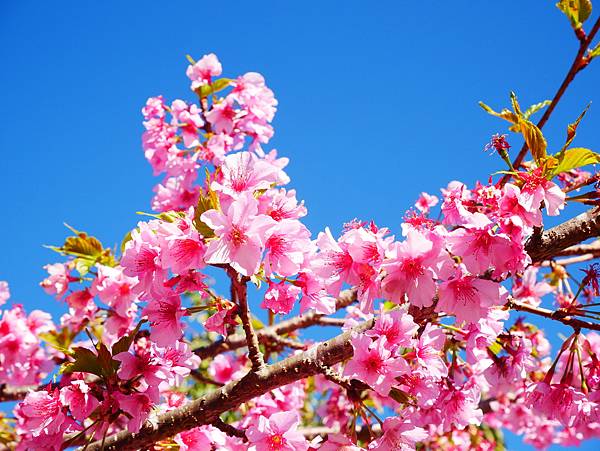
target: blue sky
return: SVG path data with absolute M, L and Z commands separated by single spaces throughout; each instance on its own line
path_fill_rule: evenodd
M 222 61 L 225 75 L 234 76 L 251 70 L 263 73 L 280 102 L 272 145 L 291 160 L 288 170 L 293 186 L 310 210 L 306 222 L 314 234 L 328 225 L 334 230 L 355 217 L 376 222 L 398 232 L 402 216 L 421 191 L 436 192 L 454 178 L 470 184 L 501 168 L 500 162 L 481 151 L 491 135 L 505 130 L 505 124 L 485 114 L 476 104 L 480 99 L 497 108 L 508 105 L 508 91 L 515 90 L 524 106 L 552 97 L 578 48 L 568 22 L 551 2 L 493 1 L 418 2 L 398 1 L 361 2 L 281 1 L 212 3 L 197 1 L 152 2 L 132 0 L 99 2 L 3 0 L 0 5 L 0 85 L 2 89 L 0 148 L 2 153 L 0 278 L 10 282 L 14 300 L 58 314 L 63 310 L 36 285 L 44 276 L 43 265 L 58 259 L 41 244 L 60 244 L 66 233 L 63 221 L 97 236 L 107 245 L 118 243 L 140 218 L 134 211 L 148 211 L 154 179 L 141 151 L 141 107 L 149 95 L 163 94 L 167 98 L 191 98 L 185 73 L 187 53 L 197 57 L 214 51 Z M 552 151 L 563 143 L 566 123 L 574 119 L 597 92 L 600 70 L 595 62 L 576 79 L 545 129 Z M 600 149 L 600 112 L 593 105 L 581 126 L 575 145 Z M 510 449 L 522 449 L 517 441 L 510 441 Z M 515 152 L 521 142 L 509 138 Z M 584 449 L 597 449 L 598 442 Z

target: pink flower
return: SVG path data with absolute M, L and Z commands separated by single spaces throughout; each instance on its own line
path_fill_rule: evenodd
M 204 124 L 204 122 L 200 116 L 201 111 L 196 104 L 187 105 L 183 100 L 176 100 L 172 102 L 171 110 L 173 117 L 172 125 L 178 126 L 181 131 L 184 145 L 187 148 L 191 148 L 199 145 L 199 138 L 198 134 L 199 130 Z
M 302 433 L 297 430 L 299 420 L 298 413 L 294 412 L 279 412 L 273 414 L 268 418 L 262 415 L 259 417 L 257 425 L 252 425 L 247 429 L 246 434 L 251 445 L 249 450 L 254 451 L 308 451 L 309 445 Z
M 538 268 L 534 266 L 529 266 L 524 272 L 522 278 L 519 280 L 515 281 L 515 285 L 513 288 L 513 297 L 522 302 L 535 306 L 540 305 L 542 296 L 554 291 L 554 288 L 546 282 L 538 282 L 536 277 L 538 270 Z
M 237 325 L 236 318 L 238 310 L 236 306 L 232 306 L 231 308 L 225 308 L 220 305 L 218 307 L 218 311 L 207 319 L 204 325 L 207 331 L 212 331 L 224 336 L 228 336 L 228 326 L 232 325 L 233 326 Z
M 471 218 L 472 214 L 467 208 L 466 205 L 471 196 L 470 192 L 462 182 L 454 181 L 449 183 L 446 189 L 442 189 L 442 192 L 444 200 L 441 208 L 444 216 L 443 221 L 444 224 L 452 224 L 461 225 L 469 222 Z
M 219 133 L 232 134 L 234 127 L 234 120 L 236 119 L 237 113 L 236 109 L 234 109 L 234 100 L 229 96 L 217 103 L 212 105 L 212 108 L 205 115 L 206 119 L 210 124 L 215 133 Z
M 249 72 L 238 78 L 233 82 L 234 88 L 231 95 L 249 114 L 253 119 L 262 124 L 273 121 L 276 110 L 277 102 L 272 91 L 266 86 L 264 78 L 261 74 L 253 72 Z
M 490 307 L 502 305 L 504 302 L 505 295 L 501 296 L 501 287 L 498 283 L 488 280 L 484 280 L 470 275 L 466 275 L 461 269 L 457 269 L 455 277 L 441 284 L 439 290 L 439 300 L 435 310 L 455 315 L 458 323 L 464 321 L 475 323 L 488 315 Z
M 133 302 L 137 300 L 137 296 L 132 289 L 137 283 L 137 279 L 133 277 L 129 277 L 124 274 L 122 266 L 110 267 L 98 264 L 96 265 L 97 275 L 92 284 L 91 293 L 98 296 L 104 303 L 112 307 L 119 316 L 127 316 L 129 310 Z
M 32 385 L 38 383 L 53 366 L 51 361 L 40 341 L 38 334 L 54 329 L 50 315 L 38 310 L 31 312 L 28 318 L 21 305 L 15 305 L 12 309 L 1 311 L 0 324 L 0 384 L 8 384 L 14 386 Z
M 385 337 L 381 337 L 374 341 L 369 337 L 364 335 L 360 335 L 352 339 L 352 345 L 354 349 L 354 354 L 352 358 L 346 365 L 344 371 L 344 375 L 353 377 L 364 382 L 372 387 L 376 391 L 383 396 L 387 395 L 392 387 L 396 382 L 395 378 L 403 374 L 410 372 L 410 368 L 406 362 L 402 357 L 392 357 L 392 352 L 387 348 L 388 344 Z
M 163 267 L 171 269 L 172 273 L 183 274 L 192 269 L 199 269 L 205 266 L 203 258 L 206 250 L 206 248 L 201 238 L 190 219 L 186 218 L 169 224 L 166 227 L 168 234 L 166 238 L 167 246 L 161 257 Z
M 406 241 L 393 243 L 382 266 L 386 273 L 382 283 L 382 290 L 384 295 L 394 302 L 399 303 L 403 302 L 405 294 L 411 303 L 420 307 L 429 306 L 433 303 L 436 287 L 434 280 L 437 276 L 437 269 L 443 261 L 440 253 L 441 249 L 432 241 L 416 230 L 409 230 Z
M 282 314 L 288 314 L 292 309 L 301 292 L 301 288 L 285 282 L 283 281 L 276 283 L 269 281 L 269 287 L 265 294 L 261 307 L 264 308 L 269 308 L 272 312 Z
M 170 296 L 166 295 L 161 300 L 150 300 L 142 313 L 147 316 L 152 327 L 151 338 L 160 346 L 168 346 L 174 344 L 183 334 L 184 325 L 180 320 L 185 315 L 185 311 L 181 306 L 181 300 L 179 296 Z
M 363 451 L 364 448 L 355 445 L 346 435 L 339 433 L 335 434 L 327 434 L 327 440 L 324 444 L 319 447 L 319 451 Z
M 50 276 L 43 280 L 40 284 L 47 294 L 54 295 L 59 299 L 68 290 L 69 282 L 73 280 L 70 274 L 70 268 L 68 264 L 62 263 L 56 263 L 44 266 L 49 275 Z
M 271 218 L 265 215 L 258 215 L 258 203 L 251 192 L 244 192 L 231 203 L 225 214 L 216 210 L 208 210 L 201 215 L 201 220 L 214 230 L 218 238 L 210 242 L 205 255 L 205 261 L 209 264 L 229 264 L 240 273 L 246 276 L 250 276 L 257 272 L 259 267 L 267 230 L 275 223 Z
M 221 383 L 226 384 L 232 380 L 240 378 L 243 372 L 243 367 L 240 360 L 230 354 L 219 354 L 213 359 L 208 368 L 208 372 L 215 381 Z
M 213 446 L 226 446 L 226 436 L 223 432 L 211 425 L 205 425 L 188 430 L 180 433 L 175 436 L 174 440 L 179 446 L 179 451 L 200 451 L 214 449 Z
M 417 362 L 422 366 L 424 373 L 434 378 L 438 378 L 446 377 L 448 373 L 448 369 L 444 361 L 441 356 L 441 351 L 443 348 L 447 337 L 441 328 L 428 323 L 421 335 L 415 348 L 416 358 Z
M 365 335 L 375 338 L 384 336 L 389 345 L 394 346 L 411 347 L 413 344 L 413 337 L 418 330 L 418 326 L 414 321 L 412 316 L 407 313 L 407 308 L 404 307 L 400 309 L 382 313 L 377 319 L 373 328 L 368 330 Z
M 489 269 L 494 269 L 494 274 L 498 276 L 509 270 L 507 262 L 524 261 L 524 252 L 514 245 L 507 235 L 494 232 L 495 226 L 487 217 L 476 212 L 473 216 L 473 222 L 463 228 L 459 228 L 451 232 L 447 238 L 448 249 L 454 254 L 461 257 L 464 264 L 472 274 L 483 274 Z
M 119 408 L 124 412 L 128 414 L 126 418 L 127 426 L 127 430 L 134 433 L 138 432 L 148 416 L 154 405 L 148 396 L 143 393 L 133 393 L 125 395 L 125 394 L 118 392 L 113 395 L 117 400 L 119 404 Z
M 36 436 L 41 434 L 52 435 L 62 430 L 63 423 L 67 420 L 64 411 L 64 407 L 60 399 L 60 391 L 57 389 L 50 392 L 45 390 L 32 392 L 28 393 L 23 401 L 19 403 L 15 412 L 18 418 L 20 427 Z
M 439 200 L 437 196 L 429 194 L 423 191 L 419 197 L 419 198 L 415 204 L 416 208 L 425 214 L 429 214 L 430 208 L 438 204 Z
M 8 283 L 4 281 L 0 281 L 0 305 L 3 305 L 10 297 L 10 293 Z
M 301 217 L 306 216 L 307 212 L 306 208 L 302 202 L 298 203 L 296 196 L 296 191 L 292 189 L 287 191 L 283 188 L 277 190 L 275 189 L 268 190 L 264 195 L 259 198 L 260 207 L 259 208 L 260 212 L 271 216 L 274 220 L 279 221 L 286 219 L 298 219 Z
M 126 276 L 138 278 L 137 292 L 150 293 L 154 290 L 155 286 L 160 287 L 166 278 L 166 271 L 162 268 L 160 256 L 161 254 L 161 243 L 160 238 L 156 231 L 160 225 L 160 221 L 152 221 L 148 222 L 138 222 L 138 228 L 131 231 L 131 239 L 126 243 L 124 252 L 121 261 L 123 272 Z
M 83 380 L 73 380 L 69 386 L 63 387 L 60 391 L 61 402 L 66 406 L 68 406 L 73 418 L 79 421 L 83 421 L 98 407 L 99 403 L 97 399 L 92 395 L 90 386 L 86 384 Z
M 579 415 L 580 406 L 585 396 L 573 387 L 564 383 L 554 384 L 548 384 L 545 380 L 536 384 L 532 384 L 527 391 L 526 405 L 532 408 L 534 412 L 543 415 L 548 418 L 560 421 L 563 426 L 570 427 Z
M 475 383 L 468 381 L 464 387 L 460 388 L 453 386 L 444 390 L 438 400 L 438 405 L 440 410 L 442 427 L 447 431 L 453 425 L 458 428 L 462 429 L 470 425 L 480 425 L 483 418 L 483 413 L 479 406 L 480 396 L 479 389 Z
M 188 78 L 192 81 L 191 88 L 194 91 L 203 85 L 210 84 L 213 77 L 222 75 L 222 66 L 218 59 L 214 53 L 209 54 L 204 56 L 194 64 L 189 66 L 186 71 Z
M 228 135 L 224 133 L 212 135 L 202 148 L 200 150 L 200 157 L 204 160 L 211 162 L 214 166 L 219 166 L 223 164 L 225 156 L 228 152 L 232 150 L 232 138 Z
M 258 190 L 271 188 L 272 185 L 283 185 L 289 183 L 289 177 L 281 168 L 264 158 L 258 158 L 255 153 L 247 152 L 240 152 L 226 156 L 221 167 L 221 176 L 218 181 L 211 182 L 211 189 L 235 197 L 246 192 L 252 192 Z
M 425 430 L 410 423 L 411 422 L 398 417 L 389 417 L 384 420 L 383 429 L 384 432 L 382 437 L 370 443 L 369 450 L 392 451 L 404 451 L 415 450 L 417 442 L 423 441 L 429 437 Z
M 529 173 L 519 172 L 519 178 L 524 182 L 521 188 L 521 198 L 524 206 L 530 211 L 538 210 L 543 202 L 549 216 L 557 216 L 560 210 L 564 208 L 566 195 L 559 186 L 542 176 L 542 168 L 538 168 Z
M 200 192 L 200 187 L 194 184 L 197 177 L 197 172 L 189 172 L 184 174 L 176 176 L 168 177 L 162 183 L 155 186 L 153 190 L 156 194 L 152 200 L 152 209 L 156 211 L 163 212 L 174 210 L 186 210 L 197 204 Z
M 264 263 L 265 275 L 269 276 L 274 272 L 282 276 L 291 276 L 298 273 L 304 260 L 304 254 L 310 246 L 309 238 L 311 234 L 303 224 L 296 220 L 290 219 L 283 219 L 272 226 L 266 234 Z
M 512 184 L 508 183 L 504 185 L 502 196 L 499 205 L 499 212 L 501 217 L 508 218 L 516 217 L 525 225 L 530 227 L 542 225 L 542 215 L 538 208 L 532 208 L 531 199 L 523 196 L 520 189 Z
M 126 381 L 132 379 L 136 380 L 138 391 L 145 392 L 150 386 L 155 392 L 158 388 L 158 385 L 168 377 L 168 371 L 160 361 L 149 353 L 144 353 L 135 355 L 128 352 L 120 352 L 112 358 L 121 363 L 117 374 L 119 378 Z
M 180 386 L 185 378 L 190 375 L 191 371 L 197 369 L 200 363 L 200 358 L 192 352 L 187 344 L 179 340 L 175 345 L 164 349 L 159 359 L 165 371 L 169 376 L 168 381 L 171 386 Z
M 315 310 L 316 313 L 323 314 L 331 314 L 335 312 L 336 308 L 336 299 L 328 294 L 319 278 L 312 273 L 307 271 L 299 273 L 295 283 L 302 289 L 301 308 L 301 312 L 311 308 Z

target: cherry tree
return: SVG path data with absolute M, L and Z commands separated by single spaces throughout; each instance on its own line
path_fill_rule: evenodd
M 327 229 L 314 233 L 301 220 L 308 212 L 286 173 L 289 159 L 268 148 L 278 101 L 260 74 L 252 72 L 226 79 L 216 54 L 190 59 L 187 72 L 194 101 L 151 96 L 142 110 L 145 131 L 142 138 L 144 154 L 160 181 L 154 189 L 151 209 L 114 250 L 96 238 L 73 227 L 62 245 L 51 247 L 62 258 L 44 267 L 49 274 L 39 285 L 69 309 L 55 324 L 50 314 L 10 303 L 9 284 L 0 281 L 0 402 L 14 402 L 13 414 L 0 413 L 0 447 L 22 450 L 59 450 L 78 447 L 83 450 L 320 450 L 503 449 L 502 429 L 512 431 L 537 448 L 573 444 L 600 437 L 600 265 L 600 241 L 588 241 L 600 235 L 600 174 L 588 166 L 600 162 L 600 154 L 572 144 L 587 108 L 568 123 L 565 142 L 548 143 L 541 131 L 572 80 L 600 54 L 600 44 L 593 43 L 600 21 L 587 28 L 592 6 L 588 0 L 561 0 L 557 6 L 569 19 L 579 46 L 569 71 L 553 98 L 523 109 L 514 93 L 499 112 L 481 102 L 482 109 L 508 123 L 510 134 L 494 134 L 484 150 L 498 158 L 498 172 L 471 186 L 453 180 L 436 195 L 424 192 L 406 212 L 399 231 L 356 219 L 344 224 L 340 237 Z M 554 350 L 536 322 L 541 317 L 563 325 L 563 345 Z M 306 329 L 316 327 L 330 330 L 332 339 L 317 342 Z M 548 216 L 567 216 L 558 226 L 544 228 Z M 590 206 L 580 215 L 570 214 L 573 202 Z M 511 145 L 522 137 L 523 145 L 517 153 Z

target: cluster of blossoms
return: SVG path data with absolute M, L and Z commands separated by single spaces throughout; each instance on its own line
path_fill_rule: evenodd
M 353 357 L 313 378 L 302 378 L 257 396 L 224 420 L 186 430 L 154 445 L 155 449 L 206 450 L 411 450 L 422 444 L 430 449 L 495 449 L 501 439 L 496 430 L 507 427 L 541 449 L 554 443 L 569 444 L 600 435 L 600 335 L 574 332 L 552 362 L 549 344 L 541 331 L 522 319 L 508 326 L 510 303 L 536 308 L 552 292 L 560 309 L 579 309 L 578 292 L 585 290 L 587 300 L 599 295 L 597 279 L 590 274 L 574 294 L 563 266 L 553 263 L 545 281 L 526 250 L 527 241 L 543 223 L 543 211 L 554 217 L 565 207 L 566 195 L 541 166 L 513 172 L 511 183 L 466 184 L 451 181 L 438 197 L 424 192 L 405 216 L 398 238 L 373 222 L 351 221 L 337 238 L 328 228 L 313 237 L 301 220 L 308 212 L 288 185 L 287 159 L 263 148 L 273 135 L 272 122 L 277 102 L 261 75 L 251 72 L 235 79 L 219 78 L 223 68 L 213 53 L 189 65 L 187 73 L 199 103 L 151 97 L 144 108 L 143 150 L 156 175 L 166 173 L 152 200 L 153 219 L 140 222 L 124 240 L 119 258 L 93 238 L 79 231 L 57 250 L 71 259 L 47 266 L 48 276 L 41 284 L 46 292 L 67 303 L 68 311 L 55 329 L 48 315 L 36 311 L 27 316 L 19 305 L 3 312 L 0 321 L 0 382 L 14 386 L 39 384 L 53 361 L 61 364 L 61 378 L 29 392 L 15 410 L 18 449 L 57 449 L 105 438 L 125 429 L 136 434 L 147 419 L 181 408 L 210 387 L 233 383 L 263 365 L 261 350 L 248 338 L 248 356 L 231 345 L 241 321 L 246 336 L 258 320 L 249 316 L 246 291 L 248 281 L 265 288 L 258 303 L 270 320 L 262 344 L 267 362 L 305 350 L 309 346 L 298 342 L 293 327 L 274 333 L 276 315 L 308 312 L 302 319 L 326 317 L 345 307 L 346 318 L 327 318 L 351 332 L 370 321 L 372 326 L 350 336 Z M 207 275 L 207 268 L 223 269 L 233 283 L 228 300 L 214 291 Z M 573 187 L 587 176 L 574 169 L 561 174 L 561 183 Z M 489 148 L 505 154 L 510 147 L 504 135 L 495 135 Z M 327 439 L 309 432 L 310 424 L 329 428 Z M 339 305 L 348 287 L 358 303 Z M 8 299 L 8 286 L 0 282 L 0 306 Z M 39 334 L 53 347 L 50 351 L 40 347 Z M 439 204 L 440 216 L 434 220 L 431 211 Z M 196 333 L 198 322 L 204 327 L 200 339 Z
M 39 335 L 53 330 L 54 326 L 50 314 L 35 309 L 28 316 L 22 305 L 18 304 L 9 309 L 0 310 L 0 386 L 4 384 L 14 386 L 33 385 L 39 383 L 43 378 L 54 367 L 50 356 L 40 345 Z M 4 281 L 0 281 L 0 307 L 10 299 L 9 285 Z

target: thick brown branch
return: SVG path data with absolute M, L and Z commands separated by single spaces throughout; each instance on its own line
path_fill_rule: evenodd
M 586 329 L 600 331 L 600 323 L 595 323 L 570 316 L 566 311 L 561 309 L 554 311 L 540 307 L 536 307 L 513 300 L 511 300 L 506 304 L 510 308 L 519 311 L 530 313 L 550 319 L 558 321 L 575 329 Z
M 533 237 L 526 243 L 526 250 L 529 254 L 534 262 L 544 261 L 559 254 L 570 246 L 576 245 L 589 238 L 600 236 L 600 209 L 595 208 L 587 211 L 557 226 L 545 231 L 541 234 Z
M 17 401 L 24 399 L 27 394 L 31 391 L 39 390 L 39 386 L 14 387 L 7 386 L 6 384 L 0 384 L 0 402 L 4 402 Z
M 556 256 L 570 256 L 592 254 L 595 256 L 600 256 L 600 240 L 589 244 L 582 244 L 574 246 L 571 246 L 557 253 Z
M 360 333 L 372 327 L 373 319 L 360 324 L 351 330 L 343 333 L 332 339 L 314 346 L 308 350 L 266 367 L 257 372 L 250 372 L 240 380 L 232 382 L 180 408 L 161 414 L 155 423 L 146 422 L 138 433 L 123 431 L 107 438 L 104 444 L 104 451 L 117 450 L 122 451 L 143 449 L 156 442 L 197 426 L 214 423 L 222 413 L 236 408 L 241 404 L 274 389 L 319 373 L 323 367 L 331 366 L 348 359 L 353 355 L 353 349 L 350 341 L 353 333 Z M 103 445 L 100 440 L 87 446 L 87 451 L 100 451 Z
M 597 257 L 593 254 L 582 254 L 584 255 L 579 255 L 567 258 L 555 260 L 547 260 L 542 263 L 542 266 L 548 267 L 552 267 L 554 265 L 566 266 L 579 263 L 586 262 Z
M 321 319 L 324 319 L 324 315 L 312 311 L 293 318 L 289 319 L 268 327 L 256 331 L 257 339 L 262 343 L 268 343 L 271 334 L 284 335 L 299 329 L 306 328 L 320 323 Z M 246 346 L 246 337 L 242 334 L 234 334 L 224 340 L 215 342 L 209 345 L 195 349 L 194 351 L 199 357 L 203 359 L 215 356 L 224 352 L 235 350 Z M 346 307 L 356 301 L 356 290 L 345 290 L 340 293 L 336 303 L 336 310 Z M 331 325 L 339 326 L 339 322 Z

